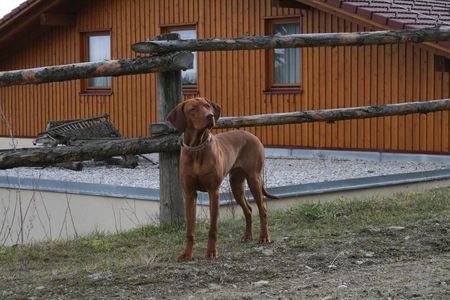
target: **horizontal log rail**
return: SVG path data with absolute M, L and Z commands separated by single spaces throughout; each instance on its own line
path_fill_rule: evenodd
M 152 125 L 152 133 L 170 133 L 152 137 L 105 141 L 87 142 L 76 145 L 51 148 L 36 148 L 20 149 L 0 152 L 0 169 L 5 169 L 23 166 L 35 167 L 52 165 L 72 161 L 80 161 L 92 159 L 102 160 L 114 156 L 174 151 L 178 149 L 178 135 L 173 128 L 164 123 L 160 123 Z M 282 113 L 266 115 L 258 115 L 242 117 L 226 117 L 219 119 L 216 128 L 235 128 L 255 126 L 298 124 L 310 122 L 333 122 L 342 120 L 361 119 L 419 113 L 427 113 L 439 111 L 450 110 L 450 99 L 445 99 L 421 102 L 414 102 L 376 106 L 319 110 L 300 112 Z
M 219 119 L 215 128 L 219 129 L 277 125 L 298 124 L 312 122 L 326 122 L 331 123 L 342 120 L 362 119 L 419 113 L 424 114 L 439 111 L 450 110 L 450 99 L 437 100 L 418 102 L 410 102 L 394 104 L 332 109 L 316 110 L 300 112 L 294 112 L 256 115 L 240 117 L 224 117 Z M 172 133 L 176 131 L 169 123 L 162 123 L 150 124 L 150 132 L 155 135 Z
M 335 46 L 358 46 L 376 44 L 391 44 L 411 42 L 450 41 L 450 27 L 435 27 L 432 28 L 366 32 L 346 33 L 324 33 L 265 36 L 252 36 L 224 39 L 175 40 L 171 41 L 163 40 L 155 40 L 138 43 L 132 46 L 134 51 L 148 53 L 159 53 L 161 56 L 151 56 L 95 62 L 76 63 L 72 64 L 34 68 L 30 69 L 0 72 L 0 87 L 16 85 L 34 84 L 72 80 L 95 77 L 128 75 L 171 71 L 188 69 L 192 67 L 193 55 L 187 51 L 251 50 L 260 49 Z
M 178 51 L 214 51 L 247 50 L 285 48 L 320 47 L 325 46 L 358 46 L 380 44 L 392 44 L 412 42 L 415 43 L 435 41 L 450 41 L 450 27 L 439 27 L 416 29 L 363 32 L 343 33 L 317 33 L 288 35 L 260 36 L 247 36 L 234 38 L 214 39 L 198 39 L 166 41 L 154 40 L 137 43 L 132 46 L 133 51 L 144 53 L 164 53 Z
M 0 72 L 0 87 L 16 85 L 34 84 L 63 81 L 87 78 L 95 77 L 131 75 L 149 73 L 183 70 L 192 68 L 193 62 L 193 54 L 189 52 L 179 52 L 175 53 L 170 53 L 158 56 L 149 56 L 126 59 L 121 59 L 98 62 L 88 62 L 36 68 L 21 70 Z
M 133 154 L 137 155 L 142 154 L 177 150 L 179 146 L 177 142 L 178 138 L 177 134 L 154 137 L 114 140 L 92 142 L 92 141 L 73 146 L 45 147 L 18 149 L 15 151 L 0 151 L 0 169 L 8 169 L 21 166 L 30 167 L 39 167 L 48 166 L 71 161 L 81 161 L 93 159 L 98 160 L 104 160 L 114 156 L 119 156 Z

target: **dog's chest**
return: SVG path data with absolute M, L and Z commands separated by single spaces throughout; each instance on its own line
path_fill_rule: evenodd
M 194 185 L 196 190 L 205 191 L 212 189 L 215 189 L 219 187 L 224 177 L 224 169 L 223 160 L 222 160 L 216 156 L 204 155 L 198 155 L 190 153 L 187 155 L 182 153 L 180 161 L 181 175 L 188 177 L 190 182 Z
M 183 174 L 189 175 L 190 176 L 204 178 L 208 176 L 216 176 L 221 173 L 222 166 L 223 164 L 213 159 L 206 160 L 202 159 L 194 159 L 181 159 L 181 166 Z

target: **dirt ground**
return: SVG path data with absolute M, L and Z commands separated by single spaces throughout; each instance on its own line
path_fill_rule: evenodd
M 183 266 L 168 267 L 155 277 L 148 274 L 139 274 L 148 280 L 167 279 L 157 295 L 163 297 L 202 299 L 225 299 L 229 298 L 248 299 L 324 298 L 328 299 L 341 298 L 437 298 L 450 298 L 450 261 L 449 248 L 443 244 L 448 237 L 450 227 L 441 225 L 430 224 L 430 228 L 410 228 L 396 232 L 389 230 L 349 236 L 325 236 L 318 240 L 314 247 L 305 247 L 301 240 L 287 236 L 277 240 L 269 246 L 247 245 L 242 253 L 224 253 L 219 261 L 213 263 L 202 260 Z M 153 292 L 150 287 L 150 293 L 145 296 L 151 296 Z
M 379 225 L 360 226 L 354 220 L 351 227 L 337 230 L 317 229 L 320 224 L 326 222 L 326 218 L 295 224 L 297 217 L 290 219 L 284 214 L 273 217 L 272 244 L 260 245 L 256 241 L 243 243 L 238 241 L 242 224 L 222 223 L 222 234 L 219 238 L 219 259 L 210 261 L 203 257 L 207 224 L 198 234 L 199 241 L 194 260 L 187 263 L 177 263 L 175 258 L 182 248 L 183 232 L 176 231 L 175 243 L 168 242 L 172 233 L 160 232 L 154 249 L 166 249 L 167 256 L 139 248 L 141 241 L 128 242 L 121 246 L 100 248 L 100 240 L 88 241 L 89 248 L 101 250 L 90 258 L 74 258 L 75 254 L 66 249 L 50 251 L 57 253 L 47 257 L 39 253 L 28 254 L 11 265 L 4 263 L 0 270 L 0 298 L 9 299 L 240 299 L 450 299 L 450 216 L 439 215 L 448 204 L 441 200 L 441 206 L 436 208 L 436 213 L 417 221 L 413 211 L 397 223 L 379 221 Z M 333 229 L 347 216 L 334 213 Z M 352 206 L 345 209 L 349 212 L 356 209 Z M 111 262 L 101 263 L 109 258 Z M 389 218 L 396 219 L 395 213 Z M 145 241 L 146 247 L 152 242 Z
M 74 279 L 83 275 L 83 284 L 64 279 L 58 280 L 58 274 L 44 284 L 21 285 L 19 280 L 13 289 L 3 290 L 2 298 L 12 298 L 93 299 L 127 298 L 150 299 L 297 299 L 301 298 L 328 299 L 355 299 L 368 298 L 401 299 L 409 298 L 422 299 L 450 299 L 450 283 L 449 224 L 433 222 L 422 226 L 377 228 L 356 234 L 344 232 L 338 235 L 326 235 L 313 239 L 287 235 L 276 239 L 271 245 L 259 245 L 255 243 L 237 243 L 241 251 L 222 249 L 221 258 L 215 261 L 206 260 L 198 253 L 193 262 L 187 263 L 170 262 L 153 264 L 148 256 L 146 265 L 119 271 L 113 269 L 95 273 L 80 271 L 87 274 L 73 274 Z

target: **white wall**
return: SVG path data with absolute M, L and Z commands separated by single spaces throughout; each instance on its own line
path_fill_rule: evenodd
M 18 138 L 17 140 L 15 137 L 14 141 L 10 138 L 0 137 L 0 150 L 3 149 L 12 149 L 14 144 L 16 145 L 16 148 L 26 148 L 35 147 L 32 143 L 33 139 Z
M 154 224 L 158 222 L 159 208 L 159 201 L 124 199 L 120 198 L 91 196 L 74 194 L 0 188 L 0 245 L 10 245 L 35 242 L 45 240 L 52 240 L 69 239 L 79 235 L 86 235 L 97 231 L 102 232 L 113 233 L 139 227 L 148 224 Z
M 126 199 L 122 198 L 39 191 L 0 188 L 0 245 L 10 245 L 37 242 L 35 241 L 70 239 L 77 235 L 81 236 L 96 232 L 114 233 L 140 227 L 149 224 L 158 224 L 159 208 L 159 201 Z M 450 186 L 450 179 L 442 180 L 364 189 L 343 191 L 294 197 L 280 200 L 271 200 L 266 202 L 267 206 L 270 211 L 295 207 L 302 203 L 321 203 L 333 201 L 340 199 L 358 199 L 382 196 L 388 196 L 399 193 L 413 193 L 434 188 Z M 242 209 L 237 205 L 221 205 L 220 210 L 220 218 L 243 218 Z M 197 218 L 209 219 L 209 205 L 197 205 Z M 252 203 L 255 223 L 259 223 L 258 211 L 254 203 Z

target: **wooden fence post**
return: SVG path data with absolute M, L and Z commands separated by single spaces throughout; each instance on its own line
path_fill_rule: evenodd
M 160 224 L 165 224 L 180 220 L 184 220 L 184 211 L 183 196 L 179 174 L 179 158 L 180 154 L 179 150 L 170 152 L 160 152 L 159 156 L 160 172 Z M 181 71 L 172 71 L 170 72 L 157 73 L 158 111 L 158 121 L 165 121 L 169 111 L 182 101 L 182 94 Z M 179 39 L 179 34 L 167 34 L 156 37 L 157 40 L 170 40 Z

